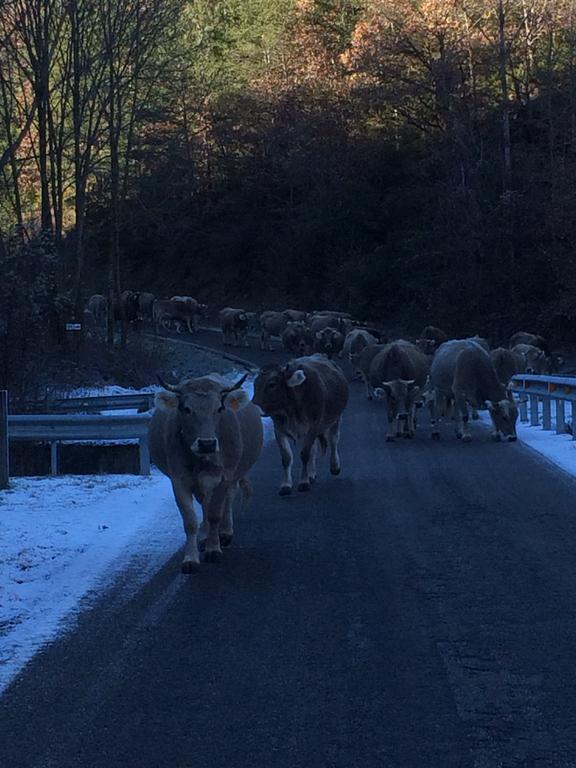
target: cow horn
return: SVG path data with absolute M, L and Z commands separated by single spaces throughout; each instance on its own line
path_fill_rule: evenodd
M 226 393 L 231 392 L 237 389 L 240 389 L 248 377 L 248 373 L 246 373 L 234 384 L 230 387 L 226 388 L 222 391 L 222 393 Z
M 179 392 L 178 387 L 177 385 L 173 385 L 169 384 L 163 380 L 161 376 L 157 376 L 159 382 L 162 387 L 168 391 L 177 393 Z

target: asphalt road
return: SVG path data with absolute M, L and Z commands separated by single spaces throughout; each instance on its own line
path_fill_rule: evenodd
M 362 386 L 355 384 L 342 434 L 343 475 L 333 479 L 324 463 L 312 493 L 279 498 L 280 463 L 275 445 L 268 446 L 252 476 L 255 494 L 251 508 L 238 515 L 236 540 L 220 565 L 204 565 L 199 576 L 181 576 L 179 552 L 132 598 L 122 596 L 131 571 L 94 607 L 83 614 L 76 630 L 39 654 L 0 700 L 0 766 L 8 768 L 329 768 L 562 768 L 576 765 L 576 486 L 574 481 L 520 444 L 492 444 L 486 429 L 473 425 L 474 442 L 462 445 L 451 435 L 434 444 L 423 429 L 413 441 L 383 442 L 380 407 L 363 399 Z M 254 349 L 246 354 L 261 363 L 261 353 Z

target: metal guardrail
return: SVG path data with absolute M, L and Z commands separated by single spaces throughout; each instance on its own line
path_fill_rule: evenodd
M 116 415 L 75 414 L 65 415 L 56 414 L 52 415 L 38 414 L 8 415 L 8 440 L 13 441 L 28 441 L 49 442 L 51 447 L 51 475 L 58 475 L 58 444 L 65 441 L 75 442 L 89 440 L 99 440 L 112 442 L 125 439 L 137 439 L 139 446 L 139 469 L 141 475 L 148 475 L 150 471 L 150 460 L 148 440 L 148 426 L 152 415 L 146 413 L 142 414 Z
M 524 395 L 525 399 L 520 404 L 520 416 L 522 421 L 529 422 L 531 426 L 540 426 L 540 412 L 539 403 L 542 402 L 542 427 L 546 430 L 552 430 L 552 403 L 555 410 L 555 430 L 558 435 L 572 432 L 574 438 L 576 438 L 572 427 L 576 413 L 576 377 L 554 376 L 526 374 L 515 374 L 508 384 L 511 391 L 518 395 Z M 567 416 L 566 409 L 566 404 L 570 404 L 570 425 L 566 420 Z
M 145 412 L 151 410 L 154 406 L 154 393 L 136 393 L 130 394 L 93 396 L 53 399 L 47 398 L 46 400 L 23 403 L 27 413 L 58 413 L 62 412 L 69 413 L 94 412 L 106 410 L 129 410 L 133 409 L 139 412 Z

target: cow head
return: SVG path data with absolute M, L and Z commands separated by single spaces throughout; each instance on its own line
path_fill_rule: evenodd
M 246 392 L 240 388 L 247 377 L 247 374 L 232 386 L 223 386 L 209 377 L 186 380 L 175 386 L 160 381 L 165 390 L 155 395 L 155 405 L 160 410 L 175 414 L 178 420 L 178 432 L 184 443 L 195 456 L 205 456 L 217 454 L 220 449 L 217 433 L 218 424 L 223 411 L 237 412 L 248 404 L 249 398 Z
M 525 352 L 526 366 L 526 373 L 531 374 L 542 374 L 546 372 L 548 364 L 545 352 L 536 347 L 532 347 Z
M 301 386 L 306 380 L 306 373 L 301 369 L 289 363 L 283 366 L 277 365 L 265 366 L 255 379 L 253 402 L 260 407 L 264 414 L 271 416 L 287 413 L 290 408 L 291 399 L 291 391 Z
M 430 356 L 434 355 L 436 350 L 438 346 L 437 342 L 433 339 L 423 338 L 418 338 L 415 343 L 419 350 L 425 354 Z
M 375 396 L 379 399 L 384 400 L 389 422 L 391 423 L 397 418 L 401 420 L 406 420 L 417 397 L 420 392 L 420 387 L 416 384 L 415 380 L 408 380 L 399 379 L 395 380 L 382 382 L 382 386 L 375 388 Z
M 311 334 L 306 324 L 300 321 L 292 321 L 287 323 L 283 336 L 283 340 L 287 349 L 291 352 L 303 356 L 309 354 L 312 350 L 312 343 Z
M 201 316 L 206 317 L 208 313 L 208 304 L 198 303 L 198 307 L 197 308 L 198 312 Z
M 316 349 L 320 352 L 324 352 L 329 358 L 341 351 L 343 346 L 344 338 L 342 334 L 336 329 L 328 327 L 316 333 Z
M 488 408 L 493 425 L 496 434 L 500 433 L 510 441 L 516 441 L 517 437 L 516 430 L 516 425 L 518 414 L 516 403 L 510 394 L 508 398 L 498 401 L 491 401 L 486 403 L 486 407 Z

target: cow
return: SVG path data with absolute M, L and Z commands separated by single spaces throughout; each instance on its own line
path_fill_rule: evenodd
M 244 346 L 248 347 L 248 333 L 256 319 L 256 315 L 241 309 L 227 307 L 219 311 L 219 315 L 224 345 L 233 345 L 237 346 L 242 342 Z
M 557 372 L 564 361 L 563 357 L 553 354 L 546 339 L 543 336 L 526 332 L 517 332 L 510 338 L 509 347 L 513 348 L 520 344 L 527 344 L 539 348 L 544 352 L 546 360 L 546 367 L 544 372 L 549 374 Z
M 324 354 L 330 359 L 342 352 L 345 336 L 339 331 L 333 328 L 329 327 L 315 333 L 314 339 L 314 348 L 316 352 Z
M 86 305 L 86 309 L 90 311 L 99 325 L 103 325 L 107 322 L 108 304 L 106 297 L 100 294 L 96 294 L 91 296 Z
M 182 516 L 186 537 L 182 571 L 188 574 L 196 572 L 199 568 L 198 525 L 194 507 L 194 498 L 201 505 L 207 532 L 204 562 L 216 562 L 221 559 L 222 549 L 231 543 L 233 535 L 232 505 L 238 490 L 249 491 L 249 484 L 244 477 L 260 456 L 263 442 L 263 432 L 259 409 L 251 403 L 246 392 L 240 388 L 246 377 L 231 385 L 215 375 L 185 380 L 176 385 L 163 384 L 164 389 L 155 396 L 155 410 L 149 426 L 149 439 L 151 460 L 171 481 L 176 502 Z
M 152 323 L 153 321 L 153 306 L 156 299 L 153 293 L 145 292 L 140 292 L 138 299 L 138 311 L 140 319 L 145 322 Z
M 265 311 L 260 316 L 261 349 L 272 349 L 271 341 L 271 337 L 276 337 L 281 338 L 284 330 L 289 322 L 289 319 L 286 313 L 274 311 Z
M 422 331 L 420 335 L 420 339 L 426 339 L 434 342 L 437 347 L 449 339 L 449 337 L 447 333 L 441 329 L 431 325 L 427 325 Z
M 352 367 L 352 374 L 356 373 L 358 362 L 360 355 L 365 348 L 374 344 L 378 343 L 379 339 L 373 333 L 366 329 L 358 328 L 348 332 L 345 339 L 342 352 L 343 357 L 348 359 Z
M 365 385 L 367 398 L 372 401 L 374 392 L 370 382 L 370 368 L 374 358 L 379 352 L 383 350 L 386 345 L 384 344 L 373 344 L 366 347 L 360 354 L 357 359 L 357 369 Z
M 352 327 L 352 322 L 350 319 L 334 314 L 328 314 L 324 315 L 314 315 L 310 317 L 308 322 L 310 329 L 314 335 L 318 332 L 323 330 L 329 327 L 333 328 L 341 333 L 345 336 Z
M 120 299 L 126 322 L 133 325 L 139 320 L 139 293 L 130 290 L 126 290 L 121 293 Z M 119 320 L 121 318 L 121 314 L 117 306 L 115 308 L 115 319 Z
M 528 344 L 539 348 L 545 352 L 546 356 L 550 356 L 550 352 L 548 344 L 545 338 L 539 335 L 528 332 L 521 331 L 512 335 L 509 341 L 509 348 L 511 349 L 520 344 Z
M 524 371 L 529 374 L 542 374 L 548 372 L 548 360 L 544 351 L 540 348 L 530 344 L 522 343 L 518 343 L 510 350 L 515 354 L 524 358 Z
M 308 313 L 304 311 L 291 309 L 285 309 L 282 314 L 286 317 L 288 321 L 301 322 L 306 322 L 308 318 Z
M 198 330 L 198 316 L 206 317 L 208 306 L 199 302 L 198 300 L 189 296 L 172 296 L 171 300 L 179 303 L 181 307 L 180 311 L 182 317 L 185 321 L 189 332 L 192 333 Z
M 387 414 L 388 427 L 386 431 L 386 441 L 392 441 L 396 437 L 412 438 L 415 433 L 415 415 L 417 403 L 421 402 L 430 370 L 430 359 L 415 345 L 402 339 L 386 345 L 374 356 L 369 371 L 369 380 L 376 397 L 383 400 Z M 396 422 L 395 436 L 389 431 L 393 426 Z
M 523 355 L 510 349 L 500 347 L 493 350 L 489 353 L 498 379 L 502 384 L 506 386 L 511 378 L 516 374 L 526 371 L 526 361 Z
M 501 435 L 512 441 L 516 440 L 516 424 L 518 413 L 513 397 L 499 380 L 489 354 L 483 346 L 474 339 L 446 341 L 438 350 L 432 362 L 430 377 L 430 385 L 434 396 L 429 400 L 433 440 L 440 438 L 437 421 L 453 413 L 457 420 L 456 436 L 465 441 L 470 441 L 468 405 L 477 410 L 488 409 L 493 425 L 493 439 L 500 439 Z
M 272 418 L 276 439 L 281 453 L 284 475 L 279 491 L 280 495 L 289 495 L 293 488 L 292 471 L 293 461 L 292 442 L 302 441 L 301 457 L 302 469 L 298 490 L 304 492 L 309 490 L 316 477 L 317 447 L 324 449 L 328 446 L 330 451 L 330 472 L 334 475 L 340 474 L 341 464 L 338 449 L 342 416 L 348 401 L 349 394 L 347 381 L 338 366 L 321 355 L 312 355 L 294 359 L 284 365 L 271 365 L 263 368 L 255 379 L 253 402 L 261 408 L 264 414 Z
M 283 347 L 289 354 L 300 357 L 312 354 L 314 347 L 314 339 L 310 330 L 305 323 L 297 321 L 288 322 L 281 336 Z
M 172 301 L 171 299 L 156 299 L 152 305 L 153 319 L 156 333 L 158 333 L 160 327 L 169 328 L 174 324 L 178 333 L 182 332 L 183 325 L 185 324 L 186 314 L 181 303 Z

